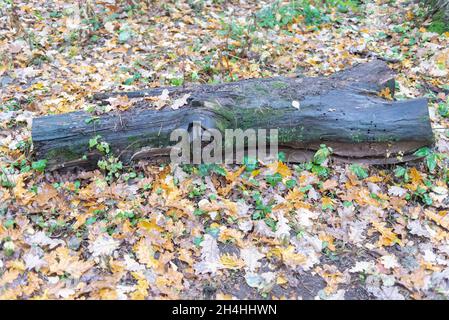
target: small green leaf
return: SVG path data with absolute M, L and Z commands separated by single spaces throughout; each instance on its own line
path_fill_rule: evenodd
M 278 155 L 278 161 L 285 162 L 286 162 L 286 156 L 284 152 L 279 152 Z
M 431 152 L 431 151 L 428 147 L 424 147 L 419 149 L 414 153 L 415 156 L 420 157 L 424 157 L 430 154 Z
M 368 177 L 368 173 L 366 172 L 364 168 L 357 164 L 353 164 L 350 166 L 350 170 L 360 179 L 364 179 Z
M 45 169 L 47 164 L 47 160 L 45 159 L 43 159 L 32 163 L 32 169 L 33 169 L 39 172 L 44 172 Z
M 285 182 L 286 187 L 290 189 L 294 187 L 296 184 L 296 180 L 290 179 Z
M 322 144 L 321 146 L 320 144 L 320 149 L 314 154 L 313 161 L 316 165 L 321 165 L 330 155 L 332 151 L 332 149 L 327 147 L 326 145 Z
M 266 224 L 266 225 L 270 227 L 273 232 L 275 232 L 276 231 L 277 223 L 274 219 L 270 218 L 265 218 L 264 221 Z
M 266 180 L 269 185 L 270 183 L 270 186 L 274 187 L 279 183 L 282 181 L 282 175 L 278 173 L 271 175 L 266 176 Z
M 128 41 L 131 37 L 131 32 L 127 29 L 120 31 L 118 39 L 120 43 L 123 43 Z
M 399 178 L 404 176 L 406 173 L 406 169 L 404 167 L 398 166 L 394 171 L 395 177 Z
M 436 154 L 432 152 L 426 156 L 426 164 L 429 171 L 432 172 L 434 171 L 437 165 L 437 156 Z

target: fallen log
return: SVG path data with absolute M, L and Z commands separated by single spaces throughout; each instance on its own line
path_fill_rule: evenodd
M 194 121 L 200 121 L 204 127 L 218 129 L 221 133 L 226 129 L 268 129 L 277 128 L 279 132 L 279 150 L 286 153 L 290 162 L 300 162 L 306 160 L 323 144 L 332 147 L 334 160 L 380 164 L 397 163 L 418 158 L 413 153 L 420 147 L 433 145 L 433 135 L 430 123 L 426 99 L 416 99 L 400 101 L 385 100 L 377 94 L 387 87 L 393 95 L 395 86 L 393 73 L 383 61 L 375 60 L 334 74 L 328 77 L 312 77 L 253 79 L 217 85 L 199 85 L 188 87 L 168 87 L 170 97 L 176 98 L 188 93 L 190 97 L 187 104 L 176 110 L 169 108 L 155 110 L 147 99 L 141 99 L 129 110 L 100 115 L 98 121 L 90 122 L 92 115 L 85 112 L 77 112 L 39 117 L 33 120 L 32 137 L 35 153 L 39 159 L 46 158 L 51 169 L 65 167 L 93 165 L 101 155 L 90 150 L 88 145 L 91 138 L 99 134 L 109 144 L 112 150 L 124 163 L 142 158 L 153 159 L 167 157 L 174 142 L 169 141 L 170 133 L 177 128 L 188 129 Z M 131 98 L 159 96 L 165 87 L 132 92 L 99 93 L 94 95 L 95 100 L 105 103 L 108 98 L 119 95 L 125 95 Z M 299 107 L 292 107 L 292 101 L 299 101 Z

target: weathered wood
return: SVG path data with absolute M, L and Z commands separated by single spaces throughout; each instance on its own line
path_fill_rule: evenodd
M 291 162 L 303 161 L 323 143 L 334 148 L 334 158 L 341 160 L 383 164 L 401 162 L 416 158 L 412 153 L 419 148 L 431 145 L 433 140 L 426 99 L 417 99 L 402 101 L 390 101 L 379 97 L 378 92 L 387 86 L 394 93 L 394 80 L 392 72 L 383 61 L 376 60 L 369 63 L 359 65 L 328 77 L 313 77 L 254 79 L 216 85 L 201 85 L 189 87 L 169 87 L 170 97 L 177 97 L 190 92 L 188 104 L 177 110 L 170 109 L 154 110 L 144 98 L 131 109 L 120 113 L 112 113 L 101 115 L 97 123 L 87 123 L 92 116 L 84 112 L 78 112 L 40 117 L 33 120 L 32 136 L 36 157 L 48 159 L 51 168 L 89 164 L 98 159 L 98 155 L 89 151 L 88 142 L 94 135 L 101 135 L 110 145 L 114 153 L 126 162 L 144 157 L 161 157 L 169 153 L 171 143 L 169 139 L 170 133 L 177 128 L 189 128 L 194 121 L 201 121 L 204 127 L 219 129 L 222 133 L 226 129 L 266 129 L 277 128 L 279 132 L 279 149 L 287 153 Z M 94 99 L 103 100 L 115 95 L 126 95 L 131 98 L 160 95 L 164 87 L 142 91 L 95 94 Z M 292 100 L 300 101 L 300 109 L 292 107 Z M 85 154 L 87 159 L 81 160 Z

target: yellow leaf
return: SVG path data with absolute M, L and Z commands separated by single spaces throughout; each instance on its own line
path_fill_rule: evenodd
M 333 204 L 333 200 L 329 197 L 322 197 L 322 206 L 325 207 L 332 206 Z
M 282 259 L 286 265 L 290 266 L 291 267 L 295 267 L 299 265 L 304 264 L 307 260 L 305 256 L 301 254 L 295 253 L 295 247 L 290 245 L 287 249 L 281 249 Z
M 20 271 L 15 269 L 11 269 L 6 271 L 5 271 L 3 275 L 0 279 L 0 287 L 4 287 L 7 284 L 12 282 L 16 279 L 17 279 L 20 274 Z
M 226 179 L 230 182 L 234 182 L 241 174 L 244 170 L 245 170 L 246 166 L 243 166 L 234 172 L 227 172 Z
M 227 253 L 228 254 L 225 254 L 220 257 L 220 261 L 223 266 L 228 269 L 239 269 L 243 267 L 244 266 L 244 262 L 236 256 L 233 253 L 232 255 Z
M 379 96 L 384 98 L 388 100 L 392 100 L 392 96 L 391 93 L 390 88 L 387 87 L 385 88 L 380 91 Z
M 288 167 L 287 165 L 280 161 L 276 161 L 267 165 L 267 166 L 273 173 L 274 174 L 279 173 L 283 178 L 291 176 L 291 171 Z
M 319 239 L 322 241 L 327 243 L 327 248 L 332 251 L 335 251 L 336 249 L 334 243 L 334 239 L 331 235 L 327 234 L 320 234 Z
M 422 181 L 422 177 L 419 172 L 415 167 L 412 167 L 410 170 L 410 176 L 413 183 L 414 184 L 418 184 Z
M 449 216 L 447 213 L 447 211 L 441 211 L 437 214 L 427 209 L 424 211 L 427 218 L 433 221 L 442 227 L 449 231 Z
M 276 281 L 278 285 L 283 285 L 288 283 L 288 281 L 284 276 L 280 275 L 277 277 L 277 281 Z
M 148 294 L 149 284 L 144 275 L 140 272 L 131 272 L 132 276 L 137 280 L 137 286 L 136 291 L 134 291 L 131 295 L 131 299 L 136 300 L 144 300 Z
M 393 246 L 394 244 L 398 244 L 402 246 L 402 242 L 392 230 L 392 228 L 387 228 L 383 225 L 386 223 L 381 223 L 374 221 L 373 220 L 372 224 L 378 233 L 379 232 L 381 235 L 377 243 L 379 247 L 380 246 Z
M 143 220 L 138 223 L 138 227 L 146 230 L 151 232 L 151 231 L 155 230 L 159 232 L 162 232 L 164 229 L 157 225 L 152 219 L 152 221 L 144 220 Z
M 117 292 L 113 289 L 107 288 L 103 288 L 101 289 L 100 289 L 98 294 L 99 294 L 100 299 L 105 300 L 116 300 L 117 298 Z
M 383 180 L 383 178 L 379 176 L 372 176 L 367 178 L 364 180 L 368 182 L 375 183 L 382 182 Z
M 233 296 L 229 294 L 225 294 L 220 292 L 221 293 L 217 293 L 215 299 L 218 300 L 232 300 Z

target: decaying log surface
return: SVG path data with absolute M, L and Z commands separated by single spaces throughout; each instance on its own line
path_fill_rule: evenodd
M 177 98 L 189 92 L 190 97 L 186 105 L 176 110 L 169 108 L 155 111 L 147 100 L 143 99 L 135 104 L 133 108 L 120 113 L 115 112 L 101 115 L 95 123 L 87 121 L 93 116 L 84 112 L 78 112 L 40 117 L 33 120 L 32 139 L 37 157 L 48 159 L 50 168 L 57 168 L 93 164 L 99 156 L 89 151 L 88 140 L 97 135 L 110 144 L 113 152 L 126 162 L 144 157 L 154 158 L 167 156 L 173 142 L 169 141 L 170 133 L 177 128 L 189 128 L 194 121 L 200 121 L 204 127 L 219 129 L 222 133 L 226 129 L 268 129 L 277 128 L 279 132 L 279 150 L 286 152 L 290 162 L 302 162 L 323 143 L 333 148 L 335 160 L 381 164 L 394 163 L 415 159 L 413 152 L 419 148 L 433 144 L 433 135 L 430 123 L 426 98 L 401 101 L 390 101 L 377 96 L 380 90 L 387 87 L 394 93 L 394 74 L 383 61 L 375 60 L 334 74 L 328 77 L 311 77 L 254 79 L 216 85 L 201 85 L 189 87 L 169 87 L 170 97 Z M 93 98 L 104 102 L 109 96 L 126 95 L 131 98 L 161 95 L 163 88 L 132 92 L 100 93 Z M 300 109 L 292 107 L 293 100 L 299 101 Z

